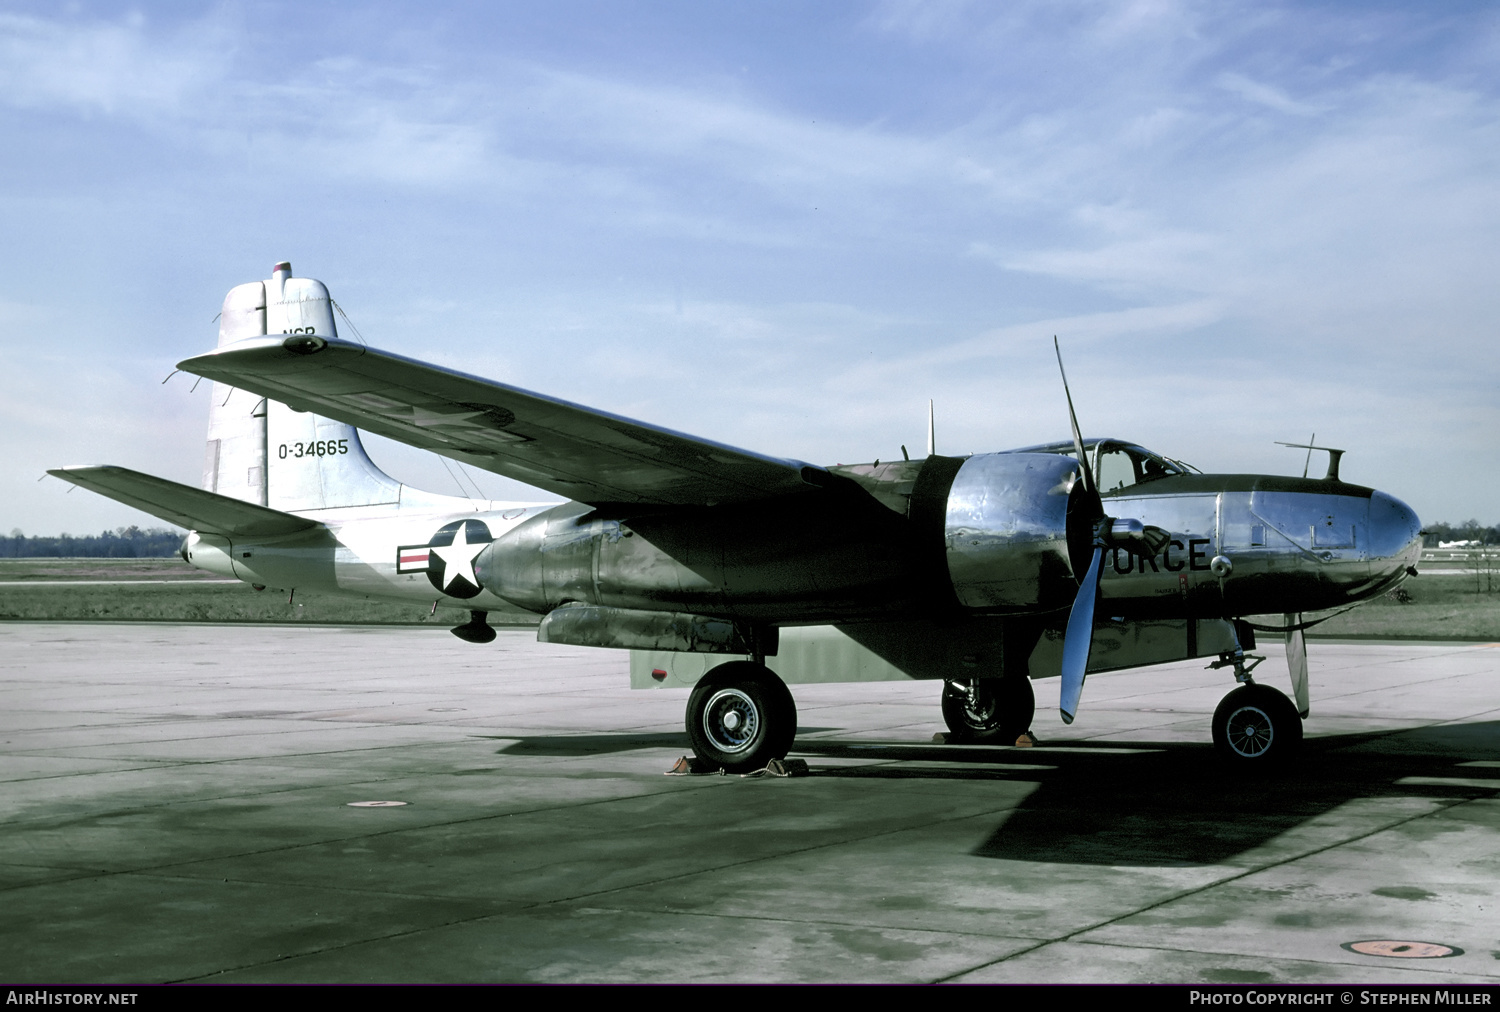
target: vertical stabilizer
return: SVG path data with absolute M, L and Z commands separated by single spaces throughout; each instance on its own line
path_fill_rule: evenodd
M 216 381 L 212 387 L 209 426 L 202 485 L 205 490 L 260 505 L 266 505 L 266 399 Z M 253 282 L 232 288 L 224 300 L 220 318 L 219 347 L 266 333 L 266 295 L 264 282 Z
M 296 411 L 282 403 L 271 401 L 268 406 L 269 506 L 288 512 L 401 503 L 402 485 L 382 472 L 368 457 L 354 427 L 312 413 Z
M 379 470 L 365 452 L 354 427 L 215 382 L 203 488 L 286 512 L 401 503 L 403 486 Z M 290 263 L 277 263 L 269 280 L 236 286 L 226 297 L 221 317 L 219 346 L 269 334 L 306 333 L 337 337 L 331 296 L 319 280 L 292 277 Z

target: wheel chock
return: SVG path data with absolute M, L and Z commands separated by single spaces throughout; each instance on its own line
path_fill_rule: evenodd
M 1031 732 L 1027 731 L 1021 733 L 1014 743 L 1014 747 L 1023 748 L 1035 747 L 1040 744 L 1039 740 L 1032 736 Z
M 763 776 L 782 777 L 806 776 L 810 774 L 810 769 L 805 761 L 798 759 L 772 759 L 765 768 L 741 775 L 742 778 L 758 778 Z
M 683 756 L 664 774 L 670 776 L 709 775 L 725 775 L 724 771 L 718 766 L 695 757 Z

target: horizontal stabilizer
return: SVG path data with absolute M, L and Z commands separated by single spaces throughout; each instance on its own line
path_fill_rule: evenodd
M 88 466 L 50 469 L 49 474 L 139 509 L 176 525 L 201 532 L 243 537 L 269 537 L 288 534 L 321 526 L 315 521 L 117 466 Z
M 806 489 L 826 476 L 821 468 L 752 453 L 334 338 L 295 335 L 247 339 L 180 363 L 179 368 L 371 431 L 582 502 L 687 505 L 756 501 Z

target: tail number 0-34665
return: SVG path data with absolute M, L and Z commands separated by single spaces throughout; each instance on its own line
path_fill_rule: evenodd
M 279 459 L 330 456 L 348 453 L 348 439 L 344 438 L 335 440 L 320 440 L 304 443 L 280 444 L 277 451 Z

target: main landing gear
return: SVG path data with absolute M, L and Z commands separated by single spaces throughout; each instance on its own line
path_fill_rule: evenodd
M 1303 734 L 1302 720 L 1294 704 L 1282 693 L 1271 687 L 1255 683 L 1249 673 L 1263 658 L 1245 653 L 1239 648 L 1232 652 L 1221 654 L 1219 660 L 1208 666 L 1212 669 L 1231 667 L 1240 686 L 1227 694 L 1216 709 L 1212 724 L 1213 741 L 1221 756 L 1235 765 L 1244 768 L 1266 768 L 1283 762 L 1300 750 Z
M 1000 678 L 945 682 L 942 698 L 942 714 L 951 734 L 948 740 L 955 743 L 1013 745 L 1022 734 L 1029 731 L 1035 708 L 1034 694 L 1030 679 L 1022 674 Z
M 697 758 L 734 774 L 763 769 L 772 759 L 784 759 L 796 735 L 796 708 L 790 692 L 778 676 L 763 665 L 748 661 L 733 661 L 712 669 L 698 682 L 689 699 L 685 724 Z

